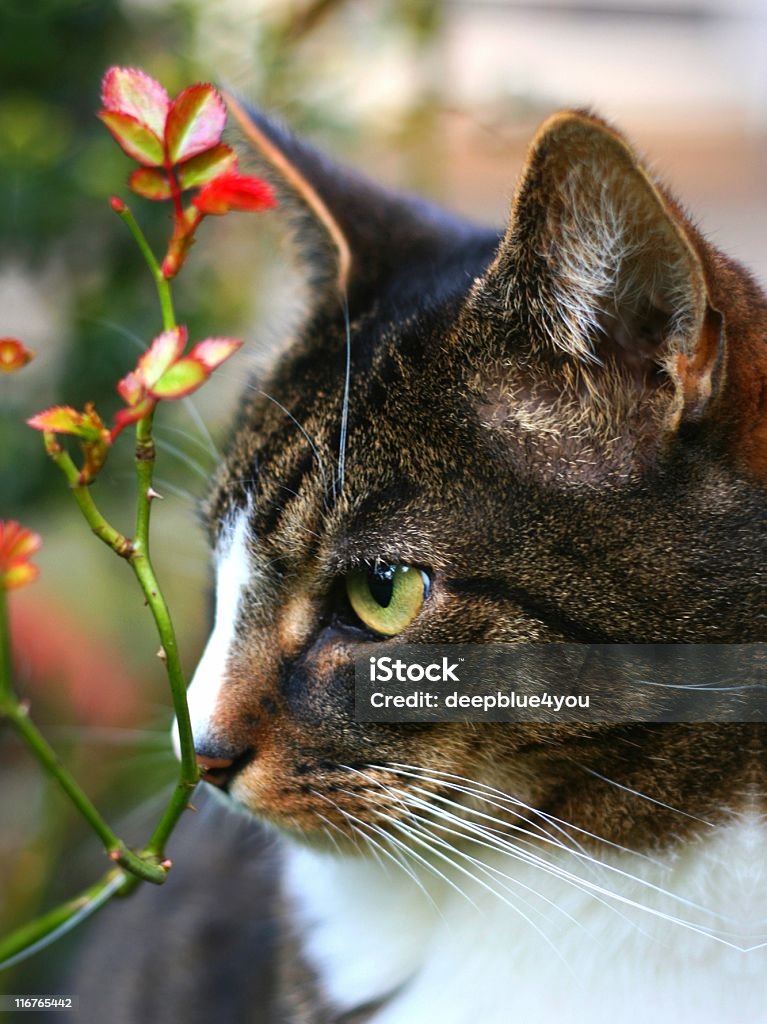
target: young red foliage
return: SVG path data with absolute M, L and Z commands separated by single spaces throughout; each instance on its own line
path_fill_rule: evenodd
M 188 87 L 171 100 L 161 84 L 139 69 L 114 67 L 106 72 L 102 85 L 103 108 L 98 115 L 124 151 L 141 165 L 129 175 L 129 187 L 142 197 L 155 201 L 172 201 L 174 205 L 173 233 L 162 263 L 162 272 L 167 279 L 178 273 L 194 240 L 194 234 L 205 214 L 222 215 L 232 210 L 259 211 L 275 207 L 276 201 L 271 188 L 258 178 L 238 173 L 236 154 L 220 140 L 226 123 L 226 107 L 217 90 L 211 84 L 199 83 Z M 182 193 L 192 187 L 201 190 L 186 210 L 182 204 Z
M 222 215 L 234 210 L 255 212 L 273 208 L 277 205 L 273 191 L 267 183 L 258 178 L 240 174 L 235 171 L 229 171 L 220 175 L 202 187 L 191 202 L 204 214 Z
M 9 373 L 17 371 L 27 364 L 30 360 L 34 358 L 34 353 L 25 347 L 21 341 L 11 337 L 0 338 L 0 372 Z
M 41 536 L 22 526 L 16 520 L 0 521 L 0 587 L 6 590 L 18 588 L 34 581 L 39 573 L 39 569 L 29 562 L 30 557 L 38 551 L 42 543 Z

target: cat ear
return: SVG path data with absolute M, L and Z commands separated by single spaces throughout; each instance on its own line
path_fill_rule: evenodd
M 319 301 L 325 298 L 336 304 L 340 296 L 346 297 L 352 306 L 370 302 L 392 276 L 404 276 L 410 266 L 427 261 L 467 227 L 425 202 L 387 191 L 354 172 L 340 166 L 297 137 L 275 119 L 241 104 L 235 97 L 225 93 L 226 104 L 252 150 L 258 170 L 274 187 L 280 204 L 294 231 L 299 253 Z
M 695 235 L 679 211 L 654 184 L 625 140 L 601 120 L 581 112 L 566 112 L 549 118 L 534 140 L 513 202 L 510 224 L 485 281 L 522 327 L 533 358 L 580 363 L 587 376 L 601 367 L 613 371 L 610 377 L 643 390 L 670 376 L 677 388 L 676 418 L 701 416 L 718 384 L 723 358 L 722 318 L 709 303 L 704 267 L 696 249 Z

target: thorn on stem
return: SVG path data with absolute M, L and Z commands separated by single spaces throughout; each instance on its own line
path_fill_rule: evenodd
M 160 647 L 156 653 L 156 655 L 163 663 L 167 664 L 168 659 L 167 654 L 164 647 L 160 645 Z
M 171 859 L 167 858 L 161 861 L 159 866 L 168 872 L 171 868 L 173 863 Z
M 191 803 L 187 803 L 186 808 L 188 810 L 192 812 L 197 812 L 197 807 Z
M 157 492 L 153 487 L 149 487 L 146 492 L 146 498 L 150 501 L 155 499 L 164 500 L 164 496 Z
M 119 849 L 112 849 L 108 851 L 108 857 L 111 861 L 116 862 L 120 861 L 122 854 Z

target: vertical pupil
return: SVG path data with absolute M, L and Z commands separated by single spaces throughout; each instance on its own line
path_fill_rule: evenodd
M 387 608 L 392 600 L 394 586 L 395 566 L 386 566 L 368 571 L 367 578 L 368 586 L 371 594 L 375 601 L 383 608 Z

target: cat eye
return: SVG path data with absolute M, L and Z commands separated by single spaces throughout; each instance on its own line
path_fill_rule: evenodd
M 366 627 L 375 632 L 387 636 L 396 635 L 406 628 L 417 616 L 429 594 L 430 578 L 425 571 L 407 565 L 379 565 L 374 568 L 356 570 L 348 574 L 345 580 L 346 592 L 351 608 Z

